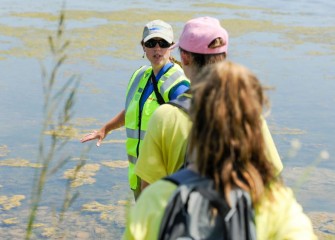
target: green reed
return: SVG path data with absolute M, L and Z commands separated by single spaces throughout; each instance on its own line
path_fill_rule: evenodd
M 42 73 L 44 100 L 43 113 L 43 121 L 39 141 L 37 161 L 42 164 L 42 168 L 36 170 L 34 177 L 32 190 L 30 211 L 28 218 L 25 239 L 32 239 L 34 224 L 38 213 L 38 209 L 43 195 L 43 191 L 46 186 L 47 179 L 58 171 L 63 166 L 68 162 L 71 156 L 59 157 L 57 154 L 61 152 L 64 147 L 69 141 L 70 137 L 58 136 L 56 132 L 66 126 L 71 125 L 70 121 L 73 116 L 73 109 L 76 93 L 79 86 L 79 76 L 73 75 L 66 80 L 65 83 L 59 83 L 59 71 L 64 64 L 67 58 L 66 52 L 70 42 L 64 37 L 64 29 L 65 13 L 63 8 L 60 13 L 57 30 L 55 36 L 48 36 L 48 42 L 50 47 L 52 62 L 51 70 L 48 72 L 42 63 Z M 78 192 L 73 192 L 70 186 L 71 180 L 69 180 L 66 185 L 65 194 L 58 220 L 58 225 L 63 219 L 64 214 L 78 196 Z M 75 167 L 74 180 L 78 172 L 85 163 L 85 160 L 83 160 Z M 46 130 L 53 133 L 50 135 L 45 135 Z M 82 156 L 85 154 L 82 153 L 81 159 L 86 159 Z

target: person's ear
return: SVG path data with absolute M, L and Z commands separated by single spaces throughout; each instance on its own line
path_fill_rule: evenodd
M 191 58 L 190 60 L 191 56 L 189 54 L 183 51 L 180 52 L 180 53 L 182 64 L 185 65 L 185 66 L 190 64 Z
M 145 53 L 145 48 L 143 40 L 142 39 L 141 44 L 142 48 Z

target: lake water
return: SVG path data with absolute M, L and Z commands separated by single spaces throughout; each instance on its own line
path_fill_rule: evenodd
M 125 210 L 133 195 L 128 189 L 124 129 L 112 132 L 98 149 L 93 144 L 81 144 L 79 140 L 84 134 L 100 127 L 124 107 L 126 85 L 134 70 L 147 63 L 139 44 L 144 23 L 154 19 L 163 19 L 173 26 L 177 39 L 185 22 L 193 17 L 206 15 L 217 17 L 230 34 L 229 58 L 252 69 L 265 85 L 273 87 L 268 93 L 271 103 L 271 111 L 267 119 L 269 126 L 285 167 L 283 174 L 285 182 L 294 189 L 298 199 L 312 220 L 319 239 L 335 239 L 335 160 L 335 93 L 335 2 L 323 0 L 271 1 L 256 1 L 236 0 L 233 5 L 228 1 L 125 1 L 121 3 L 110 0 L 83 1 L 71 0 L 66 3 L 65 38 L 71 42 L 67 50 L 68 58 L 58 71 L 56 89 L 60 88 L 64 81 L 73 75 L 80 76 L 80 85 L 77 92 L 71 120 L 72 126 L 66 134 L 71 139 L 56 155 L 50 166 L 55 166 L 59 160 L 68 157 L 69 161 L 47 179 L 34 229 L 34 239 L 55 238 L 62 234 L 68 239 L 119 239 L 124 228 Z M 0 239 L 20 239 L 24 236 L 32 188 L 38 155 L 38 149 L 43 120 L 43 83 L 41 75 L 41 65 L 45 66 L 47 73 L 51 69 L 52 63 L 47 37 L 55 34 L 63 1 L 47 0 L 22 1 L 14 0 L 0 0 L 0 192 Z M 81 194 L 66 212 L 64 221 L 55 229 L 55 221 L 59 215 L 69 173 L 79 162 L 80 156 L 87 147 L 92 147 L 84 155 L 87 168 L 82 169 L 82 180 L 72 190 Z M 50 135 L 45 135 L 46 144 L 50 142 Z M 172 54 L 179 59 L 177 50 Z

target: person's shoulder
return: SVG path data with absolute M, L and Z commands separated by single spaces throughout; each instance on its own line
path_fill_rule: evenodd
M 164 205 L 166 205 L 169 199 L 173 192 L 177 189 L 177 185 L 169 181 L 162 179 L 155 182 L 144 189 L 140 196 L 139 201 L 145 201 L 145 203 L 149 199 L 153 200 L 154 198 L 159 199 L 160 202 L 165 202 Z
M 187 114 L 183 111 L 177 107 L 171 104 L 167 103 L 165 104 L 163 104 L 156 109 L 152 117 L 162 118 L 164 119 L 169 118 L 169 119 L 178 117 L 183 116 L 187 116 Z
M 138 74 L 140 72 L 144 72 L 152 69 L 152 67 L 147 65 L 143 65 L 139 67 L 133 72 L 133 75 Z
M 184 72 L 183 71 L 182 67 L 178 64 L 173 64 L 172 68 L 176 69 L 176 70 L 180 71 Z

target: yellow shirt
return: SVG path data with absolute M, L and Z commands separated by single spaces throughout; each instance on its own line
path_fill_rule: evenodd
M 163 104 L 154 112 L 149 122 L 148 127 L 143 143 L 140 154 L 135 167 L 135 174 L 150 184 L 158 180 L 179 170 L 184 162 L 185 154 L 187 146 L 187 141 L 192 124 L 187 114 L 179 108 L 169 104 Z M 266 154 L 279 172 L 283 169 L 283 166 L 277 150 L 265 120 L 262 116 L 262 130 L 266 147 Z
M 184 162 L 185 155 L 187 144 L 187 140 L 192 124 L 187 114 L 178 108 L 169 104 L 164 104 L 159 107 L 156 110 L 153 114 L 149 122 L 147 131 L 143 141 L 143 143 L 140 154 L 135 167 L 135 174 L 145 181 L 151 184 L 156 181 L 179 170 Z
M 274 201 L 264 198 L 256 209 L 255 216 L 257 240 L 313 240 L 317 238 L 313 232 L 312 224 L 307 216 L 303 212 L 302 208 L 295 199 L 291 189 L 281 186 L 272 189 Z M 156 240 L 158 236 L 160 225 L 164 212 L 166 206 L 170 197 L 176 188 L 176 185 L 168 181 L 160 180 L 155 183 L 147 187 L 141 194 L 137 202 L 129 211 L 126 228 L 123 239 L 132 240 L 132 239 L 141 240 Z

